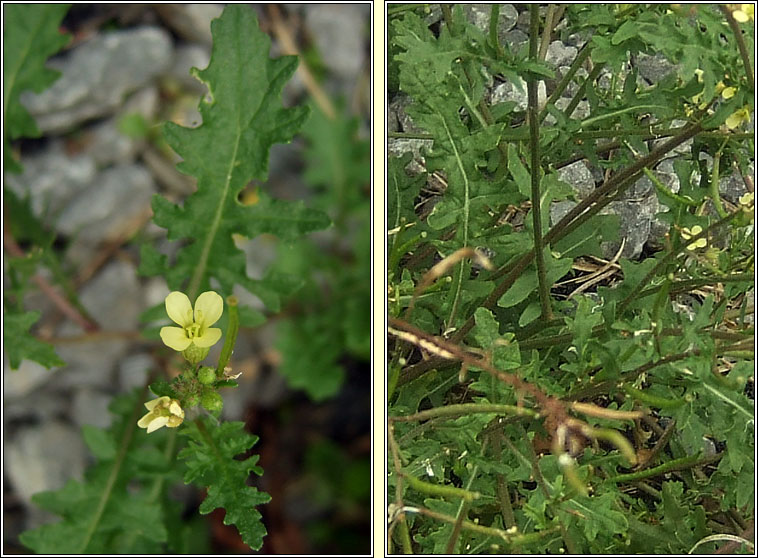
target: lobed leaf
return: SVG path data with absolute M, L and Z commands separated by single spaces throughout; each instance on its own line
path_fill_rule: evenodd
M 10 140 L 22 137 L 38 137 L 40 132 L 34 120 L 25 107 L 20 103 L 20 96 L 23 91 L 31 90 L 38 93 L 49 87 L 60 75 L 58 71 L 45 67 L 46 60 L 61 49 L 72 36 L 59 32 L 59 26 L 69 6 L 65 4 L 10 4 L 3 7 L 3 112 L 5 133 L 3 143 L 5 168 L 14 172 L 21 172 L 21 165 L 14 158 L 10 144 Z
M 52 346 L 37 340 L 29 331 L 31 327 L 40 317 L 40 313 L 35 311 L 16 314 L 6 311 L 3 316 L 3 336 L 4 346 L 9 359 L 11 368 L 16 369 L 20 366 L 22 359 L 34 360 L 47 368 L 66 365 L 55 352 Z
M 235 233 L 251 238 L 268 232 L 288 241 L 329 226 L 329 219 L 323 212 L 306 207 L 302 202 L 291 202 L 275 199 L 261 191 L 254 205 L 243 205 L 238 200 L 239 193 L 251 180 L 266 180 L 269 150 L 274 143 L 288 143 L 309 115 L 306 107 L 283 108 L 279 98 L 282 89 L 297 67 L 297 57 L 268 58 L 270 39 L 259 28 L 255 14 L 247 5 L 229 5 L 220 18 L 212 22 L 213 47 L 211 61 L 205 70 L 193 69 L 192 73 L 208 87 L 208 94 L 199 102 L 203 123 L 194 129 L 168 123 L 165 127 L 166 141 L 184 159 L 178 166 L 179 171 L 197 178 L 197 190 L 180 207 L 157 195 L 152 204 L 155 223 L 167 229 L 169 240 L 189 240 L 188 244 L 181 248 L 173 265 L 167 269 L 165 260 L 148 249 L 144 251 L 147 261 L 142 271 L 148 273 L 165 273 L 170 288 L 179 289 L 191 277 L 187 290 L 192 296 L 210 287 L 210 277 L 216 277 L 225 293 L 231 293 L 235 283 L 242 284 L 256 295 L 258 286 L 247 279 L 245 255 L 235 245 L 231 235 Z
M 251 471 L 262 476 L 263 470 L 256 464 L 259 456 L 252 456 L 240 461 L 234 458 L 239 454 L 248 451 L 257 441 L 259 437 L 246 433 L 242 422 L 227 422 L 216 425 L 206 418 L 200 418 L 182 429 L 181 434 L 188 436 L 190 440 L 187 447 L 180 452 L 178 457 L 186 462 L 187 470 L 184 477 L 185 484 L 192 483 L 207 489 L 207 495 L 200 507 L 200 513 L 207 514 L 219 507 L 226 509 L 224 521 L 225 525 L 235 524 L 244 542 L 257 551 L 261 548 L 266 529 L 261 521 L 261 514 L 254 508 L 271 500 L 269 495 L 245 484 Z

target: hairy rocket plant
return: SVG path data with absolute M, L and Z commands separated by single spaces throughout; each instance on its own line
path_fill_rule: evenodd
M 105 430 L 85 426 L 84 438 L 97 461 L 82 481 L 70 480 L 62 490 L 34 495 L 34 502 L 63 519 L 21 534 L 21 542 L 37 553 L 124 553 L 197 552 L 203 548 L 195 521 L 182 521 L 182 508 L 168 495 L 173 484 L 182 480 L 206 491 L 199 512 L 203 515 L 222 507 L 225 525 L 235 525 L 246 545 L 260 550 L 266 531 L 257 507 L 269 501 L 269 495 L 248 484 L 251 473 L 264 474 L 250 450 L 259 438 L 246 432 L 242 422 L 221 422 L 219 418 L 223 405 L 222 388 L 236 387 L 235 376 L 228 366 L 241 325 L 258 325 L 266 319 L 262 312 L 239 305 L 232 291 L 239 286 L 258 296 L 272 313 L 280 309 L 280 296 L 291 294 L 303 281 L 278 269 L 259 279 L 249 278 L 245 269 L 245 255 L 236 247 L 232 234 L 251 238 L 266 232 L 288 242 L 331 224 L 323 210 L 306 208 L 303 203 L 278 200 L 259 190 L 256 204 L 243 205 L 237 197 L 250 180 L 266 180 L 269 150 L 274 143 L 289 142 L 309 115 L 306 107 L 283 108 L 280 92 L 298 66 L 296 57 L 269 58 L 270 39 L 260 30 L 254 13 L 248 6 L 231 5 L 212 23 L 213 49 L 208 68 L 191 72 L 209 89 L 199 104 L 203 124 L 191 129 L 168 122 L 163 130 L 168 143 L 183 159 L 177 168 L 197 179 L 197 190 L 178 206 L 158 194 L 153 201 L 154 222 L 167 229 L 169 239 L 182 242 L 172 261 L 149 244 L 142 245 L 140 273 L 165 277 L 171 291 L 163 304 L 146 312 L 145 319 L 173 320 L 158 333 L 166 346 L 182 356 L 179 374 L 171 379 L 156 379 L 142 390 L 116 398 L 110 408 L 114 415 L 112 426 Z M 211 347 L 224 339 L 216 364 L 203 364 Z M 16 336 L 31 325 L 30 318 L 20 317 L 11 322 Z M 51 361 L 53 357 L 36 349 L 42 359 Z
M 518 48 L 502 39 L 500 5 L 489 5 L 489 24 L 481 27 L 481 7 L 406 5 L 389 8 L 389 97 L 405 110 L 396 119 L 405 129 L 388 134 L 395 152 L 410 144 L 416 151 L 388 160 L 388 547 L 393 553 L 678 554 L 729 544 L 750 553 L 754 508 L 754 338 L 752 289 L 754 272 L 753 133 L 743 133 L 744 115 L 753 113 L 753 28 L 737 5 L 519 5 L 529 22 L 529 42 Z M 618 216 L 607 211 L 625 204 L 637 213 L 644 183 L 665 232 L 638 257 L 625 257 Z M 575 191 L 559 171 L 580 161 L 601 177 L 585 192 Z M 558 68 L 544 60 L 552 41 L 580 40 L 574 60 Z M 640 59 L 654 55 L 672 62 L 669 73 L 656 81 L 641 79 Z M 720 174 L 729 173 L 747 192 L 728 203 L 720 188 Z M 497 102 L 500 85 L 524 90 L 525 102 Z

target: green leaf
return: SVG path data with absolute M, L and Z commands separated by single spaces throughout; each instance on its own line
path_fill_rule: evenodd
M 46 60 L 69 42 L 70 35 L 60 33 L 59 26 L 68 9 L 67 4 L 9 4 L 3 7 L 3 112 L 5 133 L 3 143 L 5 168 L 14 172 L 21 172 L 21 165 L 14 159 L 10 144 L 10 140 L 22 137 L 37 137 L 41 134 L 35 122 L 24 106 L 20 102 L 20 96 L 23 91 L 32 90 L 38 94 L 49 87 L 59 76 L 61 72 L 45 67 Z
M 255 13 L 249 6 L 229 5 L 220 18 L 212 22 L 213 47 L 210 65 L 204 70 L 193 69 L 192 73 L 208 87 L 208 94 L 202 99 L 199 107 L 203 122 L 198 128 L 187 128 L 171 123 L 166 124 L 164 131 L 167 142 L 183 159 L 177 169 L 197 178 L 197 191 L 180 207 L 159 196 L 154 197 L 152 205 L 155 223 L 167 229 L 170 240 L 190 240 L 189 244 L 181 248 L 172 267 L 164 271 L 170 288 L 177 290 L 191 277 L 187 290 L 191 296 L 210 288 L 210 277 L 218 279 L 224 292 L 231 293 L 235 282 L 243 285 L 246 279 L 245 256 L 234 244 L 232 234 L 237 233 L 250 238 L 269 232 L 285 240 L 293 240 L 304 234 L 328 227 L 329 219 L 323 212 L 306 207 L 303 203 L 275 199 L 260 191 L 255 205 L 242 205 L 237 199 L 240 192 L 251 180 L 266 180 L 269 150 L 273 144 L 289 142 L 308 116 L 307 107 L 284 108 L 279 100 L 280 92 L 297 67 L 297 57 L 268 58 L 270 39 L 259 29 Z M 150 259 L 145 270 L 156 272 L 161 260 L 148 252 Z M 222 276 L 216 271 L 220 269 L 228 271 Z
M 319 199 L 320 209 L 333 211 L 335 219 L 348 209 L 357 206 L 365 199 L 370 187 L 370 141 L 358 137 L 358 119 L 348 115 L 344 107 L 344 103 L 339 103 L 334 118 L 329 118 L 319 109 L 311 110 L 311 116 L 303 127 L 302 133 L 308 141 L 305 157 L 307 163 L 304 178 L 309 184 L 323 191 Z
M 87 446 L 96 458 L 103 460 L 113 459 L 116 454 L 116 446 L 113 440 L 105 430 L 89 425 L 84 425 L 82 429 L 84 440 Z
M 52 346 L 37 340 L 29 331 L 31 327 L 40 318 L 40 313 L 35 311 L 21 314 L 12 314 L 6 311 L 3 317 L 3 336 L 4 344 L 12 369 L 18 369 L 23 359 L 33 360 L 48 368 L 66 365 L 55 352 Z
M 115 398 L 109 408 L 114 416 L 112 426 L 105 430 L 88 427 L 83 428 L 85 441 L 97 458 L 97 463 L 88 469 L 83 482 L 71 480 L 60 490 L 36 493 L 31 500 L 41 508 L 61 516 L 61 520 L 22 533 L 19 538 L 24 545 L 40 554 L 68 554 L 161 553 L 167 537 L 165 512 L 158 497 L 149 490 L 158 471 L 170 483 L 178 479 L 163 451 L 167 434 L 159 431 L 148 435 L 136 426 L 138 415 L 143 409 L 140 391 Z
M 525 300 L 531 293 L 536 291 L 538 284 L 536 268 L 531 265 L 515 282 L 511 288 L 498 300 L 498 306 L 506 308 L 511 307 Z M 554 259 L 545 252 L 545 260 L 547 271 L 547 281 L 550 286 L 566 274 L 571 268 L 574 261 L 570 258 Z
M 217 424 L 206 418 L 200 418 L 188 424 L 179 432 L 190 439 L 188 446 L 180 452 L 178 458 L 185 461 L 187 468 L 184 478 L 186 484 L 192 483 L 207 489 L 207 495 L 200 507 L 200 513 L 207 514 L 219 507 L 226 510 L 224 525 L 235 524 L 244 542 L 257 551 L 261 548 L 266 531 L 261 521 L 261 514 L 255 507 L 270 501 L 270 496 L 246 484 L 251 471 L 260 476 L 264 472 L 256 464 L 259 457 L 255 455 L 242 460 L 234 459 L 237 455 L 247 452 L 257 441 L 259 437 L 246 433 L 242 422 L 228 422 Z
M 636 35 L 639 33 L 639 29 L 637 23 L 630 20 L 625 21 L 613 35 L 611 39 L 611 43 L 615 46 Z
M 614 509 L 614 496 L 610 492 L 594 497 L 576 497 L 566 503 L 565 508 L 575 511 L 582 520 L 581 524 L 588 540 L 593 541 L 601 531 L 606 535 L 620 533 L 625 533 L 628 528 L 627 518 L 624 514 Z M 569 515 L 564 512 L 563 517 L 568 519 Z
M 294 320 L 285 320 L 279 323 L 276 347 L 281 353 L 283 359 L 279 370 L 286 378 L 291 387 L 305 390 L 309 397 L 316 401 L 321 401 L 336 394 L 344 380 L 345 371 L 337 362 L 343 348 L 341 340 L 340 322 L 333 319 L 326 319 L 317 315 L 309 314 Z

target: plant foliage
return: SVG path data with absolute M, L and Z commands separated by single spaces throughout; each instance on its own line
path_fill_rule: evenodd
M 47 59 L 61 49 L 69 41 L 70 35 L 59 32 L 59 25 L 68 9 L 66 4 L 50 5 L 41 4 L 29 5 L 13 5 L 4 6 L 3 51 L 3 92 L 4 108 L 3 115 L 4 129 L 3 146 L 5 171 L 20 173 L 23 168 L 14 156 L 10 141 L 24 137 L 37 137 L 41 134 L 34 120 L 20 101 L 21 93 L 29 90 L 39 93 L 51 85 L 59 76 L 59 72 L 45 66 Z M 4 292 L 5 310 L 3 318 L 5 347 L 8 347 L 11 368 L 17 369 L 23 359 L 33 360 L 48 368 L 64 364 L 50 345 L 38 341 L 28 330 L 39 318 L 39 314 L 34 312 L 24 312 L 20 303 L 30 276 L 34 274 L 42 253 L 29 258 L 14 258 L 9 260 L 10 277 L 17 304 L 8 304 L 8 297 Z M 35 233 L 43 230 L 25 203 L 17 199 L 13 192 L 4 187 L 4 194 L 8 209 L 16 218 L 17 227 L 21 224 L 22 231 L 14 231 L 17 239 L 24 235 L 41 248 L 47 248 L 52 239 L 48 239 L 47 235 Z
M 167 143 L 183 158 L 178 170 L 197 178 L 197 191 L 179 206 L 158 195 L 153 200 L 154 222 L 168 230 L 169 240 L 190 240 L 178 253 L 172 265 L 150 245 L 143 245 L 141 271 L 146 274 L 164 274 L 171 289 L 180 289 L 190 276 L 187 291 L 195 294 L 210 287 L 210 277 L 218 280 L 225 294 L 231 294 L 234 285 L 239 284 L 260 297 L 269 308 L 278 310 L 281 280 L 273 276 L 257 280 L 246 276 L 244 253 L 235 246 L 231 234 L 236 233 L 252 238 L 264 233 L 274 234 L 284 240 L 293 240 L 306 233 L 328 227 L 329 219 L 323 212 L 305 207 L 303 203 L 278 200 L 261 191 L 255 205 L 244 205 L 237 199 L 242 189 L 252 180 L 265 180 L 267 173 L 269 148 L 275 143 L 288 142 L 307 118 L 307 107 L 284 108 L 279 99 L 282 88 L 298 66 L 296 57 L 269 58 L 270 38 L 259 29 L 255 13 L 245 6 L 231 6 L 212 24 L 213 48 L 210 65 L 204 70 L 193 69 L 193 75 L 208 87 L 208 92 L 199 105 L 203 123 L 194 129 L 168 123 L 164 126 Z
M 752 62 L 741 54 L 754 43 L 752 25 L 731 22 L 733 7 L 581 4 L 564 8 L 519 7 L 530 22 L 529 42 L 519 49 L 503 41 L 499 32 L 500 6 L 490 5 L 490 22 L 478 28 L 480 6 L 398 7 L 390 15 L 391 99 L 405 110 L 397 119 L 405 128 L 389 138 L 412 152 L 388 161 L 389 455 L 390 551 L 407 553 L 682 554 L 700 544 L 716 549 L 710 535 L 741 536 L 752 521 L 754 487 L 753 335 L 751 291 L 754 271 L 753 200 L 748 193 L 726 205 L 719 190 L 718 160 L 739 181 L 749 181 L 754 144 L 738 125 L 740 111 L 753 111 Z M 646 182 L 650 187 L 666 239 L 635 257 L 623 257 L 622 228 L 614 211 Z M 552 31 L 565 43 L 569 36 L 583 44 L 570 67 L 553 67 L 539 53 L 539 42 Z M 575 191 L 560 169 L 580 160 L 603 176 L 588 193 Z M 639 77 L 640 60 L 655 55 L 672 63 L 669 74 L 651 82 Z M 494 90 L 503 83 L 525 91 L 525 102 L 495 102 Z M 678 192 L 660 179 L 666 172 L 677 175 Z M 546 81 L 547 100 L 538 102 L 538 81 Z
M 224 521 L 225 525 L 236 524 L 244 542 L 254 549 L 261 548 L 266 531 L 261 521 L 261 514 L 254 508 L 271 500 L 269 495 L 245 484 L 251 472 L 262 475 L 263 471 L 261 467 L 257 466 L 258 456 L 250 456 L 243 460 L 234 459 L 240 454 L 247 452 L 259 438 L 244 432 L 244 422 L 227 422 L 217 426 L 211 424 L 209 420 L 201 419 L 185 427 L 181 433 L 191 438 L 188 446 L 179 453 L 178 458 L 186 461 L 187 471 L 184 476 L 185 483 L 192 483 L 208 490 L 207 496 L 200 507 L 200 513 L 207 514 L 217 508 L 222 508 L 226 511 Z

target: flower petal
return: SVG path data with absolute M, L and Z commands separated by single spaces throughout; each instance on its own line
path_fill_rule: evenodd
M 182 328 L 166 326 L 161 328 L 160 333 L 161 338 L 167 346 L 177 351 L 184 351 L 192 342 L 187 336 Z
M 184 293 L 177 291 L 173 291 L 166 297 L 165 304 L 168 315 L 171 320 L 183 327 L 187 327 L 193 323 L 192 305 L 188 297 Z
M 156 406 L 160 404 L 162 405 L 167 403 L 171 399 L 167 396 L 163 396 L 150 401 L 149 401 L 144 404 L 146 408 L 151 412 Z
M 147 433 L 150 433 L 164 426 L 168 423 L 168 417 L 161 416 L 156 418 L 152 421 L 150 423 L 147 429 Z
M 142 417 L 137 423 L 138 427 L 143 428 L 147 428 L 154 418 L 154 414 L 151 412 Z
M 184 416 L 184 412 L 179 404 L 176 400 L 174 400 L 170 403 L 169 410 L 171 412 L 173 416 L 174 415 L 178 417 L 183 418 Z
M 202 328 L 207 327 L 215 323 L 221 316 L 223 312 L 223 298 L 214 291 L 206 291 L 199 296 L 196 301 L 194 313 L 195 319 L 195 323 L 199 324 Z
M 732 13 L 733 18 L 738 22 L 740 23 L 744 23 L 748 21 L 749 19 L 749 15 L 744 12 L 740 10 L 734 10 Z
M 217 328 L 207 328 L 202 335 L 193 339 L 194 344 L 201 348 L 207 348 L 213 346 L 220 338 L 222 334 L 221 329 Z

